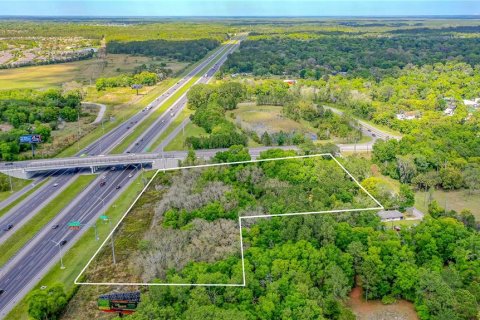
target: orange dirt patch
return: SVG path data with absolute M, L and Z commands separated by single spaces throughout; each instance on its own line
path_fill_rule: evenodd
M 384 305 L 379 300 L 371 301 L 365 301 L 363 298 L 363 290 L 359 287 L 355 287 L 350 294 L 350 298 L 347 303 L 347 306 L 350 307 L 353 312 L 356 316 L 358 320 L 417 320 L 419 319 L 415 311 L 412 303 L 404 300 L 400 300 L 393 304 L 389 305 Z

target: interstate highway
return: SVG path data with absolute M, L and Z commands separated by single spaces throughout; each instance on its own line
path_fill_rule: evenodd
M 204 68 L 213 60 L 219 56 L 224 55 L 237 45 L 232 44 L 228 44 L 221 47 L 201 63 L 197 66 L 182 79 L 147 106 L 144 110 L 139 112 L 127 121 L 117 127 L 77 154 L 77 156 L 87 153 L 90 155 L 97 155 L 102 154 L 111 149 L 127 135 L 131 133 L 134 127 L 133 123 L 137 125 L 146 119 L 150 114 L 146 109 L 153 110 L 158 108 L 178 90 L 179 90 L 193 77 Z M 16 206 L 0 219 L 0 241 L 3 241 L 12 234 L 31 217 L 45 205 L 47 200 L 53 199 L 55 195 L 59 194 L 61 190 L 69 185 L 73 180 L 75 170 L 67 170 L 62 172 L 59 176 L 54 177 L 32 195 L 26 198 L 23 202 Z M 3 230 L 9 225 L 13 225 L 12 229 L 7 231 Z M 155 128 L 149 131 L 155 131 Z
M 99 187 L 99 178 L 94 181 L 92 187 L 85 190 L 77 199 L 73 208 L 65 208 L 51 223 L 44 227 L 40 233 L 18 252 L 16 256 L 6 264 L 0 273 L 0 288 L 5 291 L 0 298 L 0 318 L 4 317 L 13 307 L 34 285 L 59 259 L 58 250 L 51 241 L 68 240 L 66 248 L 80 238 L 81 233 L 72 231 L 66 228 L 67 221 L 78 220 L 87 225 L 99 215 L 103 206 L 102 202 L 98 199 L 99 195 L 105 198 L 105 204 L 117 198 L 122 191 L 133 179 L 128 177 L 131 167 L 127 167 L 126 169 L 111 171 L 107 180 L 107 186 Z M 148 137 L 145 134 L 143 144 L 136 145 L 132 148 L 139 149 L 144 148 L 148 142 L 149 137 L 157 137 L 166 127 L 154 125 L 148 131 Z M 89 154 L 95 153 L 102 151 L 99 142 L 93 144 L 93 148 L 86 148 Z M 114 143 L 123 136 L 121 129 L 118 133 L 109 135 L 115 137 L 108 145 Z M 169 111 L 163 114 L 159 119 L 172 119 Z M 226 54 L 238 45 L 228 45 L 226 50 L 221 51 Z M 54 230 L 50 229 L 52 224 L 60 224 L 59 228 Z M 178 105 L 180 98 L 170 109 Z M 124 124 L 118 128 L 124 127 L 129 125 Z M 176 112 L 173 117 L 179 114 Z M 120 189 L 115 188 L 120 185 Z

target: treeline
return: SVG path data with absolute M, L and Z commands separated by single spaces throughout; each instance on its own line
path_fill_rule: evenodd
M 214 39 L 220 41 L 227 39 L 229 35 L 235 31 L 227 26 L 223 23 L 201 23 L 182 20 L 183 21 L 172 21 L 168 22 L 155 19 L 148 20 L 142 19 L 77 19 L 73 22 L 72 19 L 65 20 L 56 18 L 55 20 L 49 19 L 28 19 L 2 20 L 0 23 L 0 36 L 5 38 L 18 37 L 76 37 L 80 36 L 89 39 L 96 39 L 99 44 L 101 38 L 105 37 L 107 41 L 119 41 L 126 42 L 130 41 L 151 40 L 163 39 L 164 40 L 177 40 Z
M 155 85 L 159 80 L 158 76 L 156 73 L 145 71 L 139 72 L 141 73 L 131 75 L 127 74 L 123 74 L 118 76 L 106 78 L 98 78 L 96 81 L 96 89 L 99 91 L 107 89 L 105 88 L 123 87 L 127 87 L 136 84 L 150 86 Z
M 71 53 L 73 52 L 66 52 L 62 55 L 57 55 L 53 57 L 49 57 L 48 59 L 37 59 L 19 62 L 13 62 L 5 64 L 0 64 L 0 69 L 8 69 L 20 67 L 30 66 L 47 65 L 51 64 L 64 63 L 76 61 L 86 60 L 92 58 L 95 54 L 94 50 L 83 50 Z
M 187 93 L 189 108 L 195 110 L 194 114 L 191 117 L 192 122 L 205 130 L 210 135 L 197 137 L 187 137 L 186 144 L 195 149 L 203 149 L 222 148 L 229 147 L 233 145 L 247 145 L 248 139 L 244 133 L 237 132 L 236 126 L 225 118 L 225 111 L 235 109 L 238 103 L 244 99 L 245 93 L 245 88 L 241 84 L 233 82 L 227 82 L 218 86 L 201 84 L 193 86 Z
M 183 41 L 151 40 L 147 41 L 140 41 L 124 42 L 112 41 L 107 43 L 107 53 L 114 53 L 133 54 L 151 56 L 159 56 L 177 60 L 180 61 L 194 62 L 199 60 L 204 57 L 207 53 L 220 45 L 219 40 L 207 39 L 197 39 L 199 40 Z
M 480 291 L 480 236 L 467 221 L 456 220 L 463 215 L 449 216 L 431 206 L 429 216 L 417 226 L 405 228 L 398 232 L 385 227 L 373 212 L 329 214 L 261 219 L 244 226 L 243 235 L 246 281 L 246 287 L 149 287 L 132 319 L 157 319 L 174 318 L 197 319 L 356 319 L 346 305 L 349 293 L 355 285 L 363 288 L 363 299 L 380 299 L 387 305 L 403 298 L 413 303 L 421 320 L 438 319 L 468 320 L 476 317 L 479 311 Z M 171 270 L 161 282 L 172 283 L 242 283 L 242 263 L 239 253 L 217 262 L 192 262 L 180 270 Z M 286 163 L 278 165 L 260 165 L 265 176 L 278 178 L 291 183 L 285 190 L 291 200 L 305 193 L 296 192 L 296 188 L 308 186 L 309 177 L 318 173 L 304 166 L 297 166 Z M 263 177 L 254 170 L 230 168 L 219 176 L 220 181 L 230 183 L 231 170 L 237 171 L 237 177 L 243 170 L 242 182 L 251 190 L 244 196 L 261 194 L 260 185 L 251 178 Z M 351 190 L 337 186 L 336 194 L 352 197 Z M 220 211 L 210 210 L 218 216 L 209 216 L 210 224 L 223 217 Z M 289 155 L 280 151 L 270 151 L 263 157 Z M 335 184 L 322 184 L 321 189 Z M 300 204 L 313 203 L 304 199 Z M 276 188 L 277 192 L 282 193 L 284 188 Z M 323 201 L 328 198 L 320 196 L 318 200 Z M 310 196 L 319 196 L 315 191 Z
M 255 40 L 249 40 L 242 42 L 239 51 L 232 53 L 222 68 L 223 72 L 230 73 L 252 73 L 256 76 L 268 76 L 272 75 L 296 77 L 310 79 L 319 79 L 323 76 L 343 72 L 353 77 L 378 78 L 397 73 L 402 68 L 409 64 L 420 65 L 431 64 L 453 60 L 465 62 L 473 66 L 480 63 L 480 53 L 476 49 L 480 44 L 480 38 L 474 37 L 463 38 L 457 37 L 446 37 L 438 31 L 440 35 L 431 34 L 427 37 L 401 35 L 397 36 L 387 35 L 352 35 L 326 36 L 316 39 L 296 39 L 281 37 L 266 38 Z
M 80 92 L 76 91 L 72 91 L 64 93 L 57 89 L 51 89 L 44 91 L 40 91 L 25 89 L 0 91 L 0 115 L 3 122 L 12 126 L 13 128 L 0 133 L 0 155 L 3 160 L 12 160 L 21 152 L 31 147 L 28 145 L 19 143 L 19 136 L 27 134 L 40 134 L 44 142 L 50 141 L 51 137 L 51 131 L 57 128 L 60 120 L 71 122 L 76 121 L 79 115 L 79 108 L 82 97 Z

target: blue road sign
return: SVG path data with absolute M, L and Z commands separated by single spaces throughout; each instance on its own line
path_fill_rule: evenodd
M 40 143 L 41 141 L 41 136 L 39 135 L 23 135 L 21 136 L 20 137 L 20 143 Z

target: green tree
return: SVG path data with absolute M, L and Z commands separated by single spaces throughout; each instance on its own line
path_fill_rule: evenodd
M 35 319 L 41 320 L 48 319 L 58 319 L 60 315 L 67 303 L 67 298 L 62 284 L 56 284 L 46 290 L 36 290 L 32 292 L 28 299 L 29 303 L 28 312 L 31 317 Z

